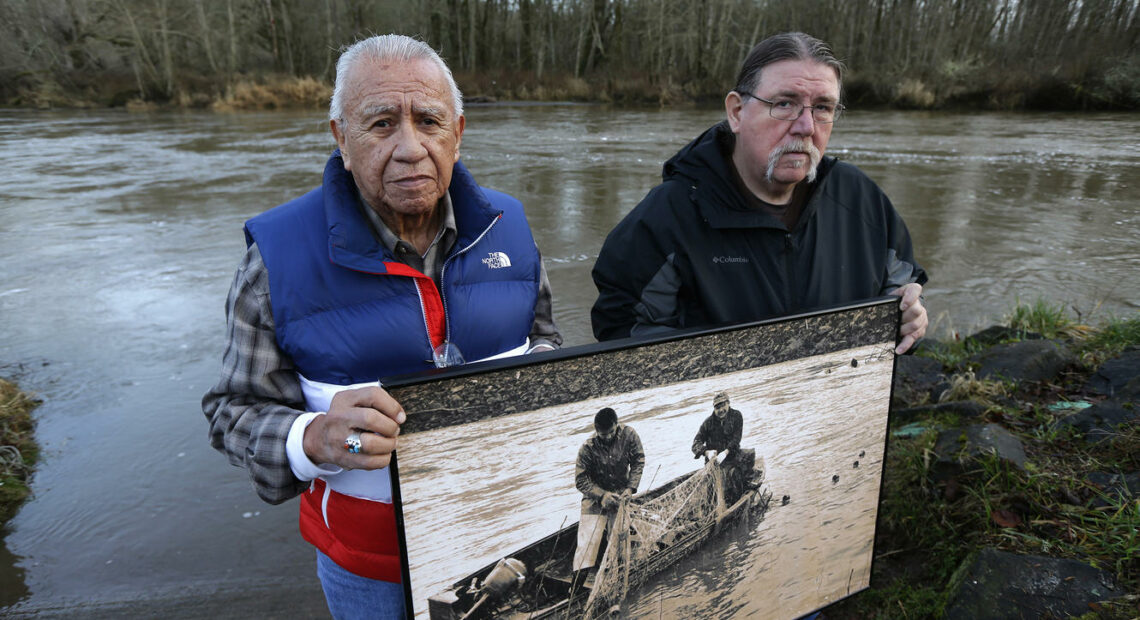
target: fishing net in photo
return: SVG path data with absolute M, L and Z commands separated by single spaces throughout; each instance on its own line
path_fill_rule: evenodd
M 689 551 L 691 541 L 703 536 L 726 510 L 724 472 L 715 461 L 709 461 L 705 466 L 663 494 L 643 502 L 635 498 L 623 500 L 616 513 L 608 544 L 583 614 L 584 618 L 596 618 L 606 615 L 612 607 L 620 605 L 630 589 L 642 583 L 647 577 Z

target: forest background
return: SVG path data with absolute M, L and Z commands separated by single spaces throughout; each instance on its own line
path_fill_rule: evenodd
M 1012 109 L 1140 109 L 1140 1 L 1131 0 L 422 0 L 0 0 L 0 106 L 25 107 L 165 106 L 227 109 L 326 106 L 340 48 L 367 35 L 397 32 L 423 39 L 443 54 L 469 100 L 599 101 L 633 105 L 673 105 L 721 101 L 741 61 L 754 42 L 779 31 L 801 30 L 827 41 L 851 69 L 845 84 L 845 103 L 865 107 Z

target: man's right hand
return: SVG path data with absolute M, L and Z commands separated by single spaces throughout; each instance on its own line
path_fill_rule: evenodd
M 921 285 L 913 282 L 904 285 L 890 294 L 901 297 L 900 308 L 902 314 L 899 332 L 900 341 L 895 350 L 897 355 L 903 355 L 919 341 L 925 335 L 928 324 L 928 314 L 922 303 L 921 295 L 923 290 Z
M 620 505 L 620 501 L 617 495 L 610 492 L 606 492 L 601 499 L 602 508 L 607 511 L 615 509 Z
M 304 451 L 313 463 L 334 465 L 347 469 L 376 470 L 387 466 L 396 447 L 399 427 L 407 418 L 401 405 L 381 387 L 372 386 L 338 392 L 333 396 L 327 413 L 315 417 L 305 430 L 303 441 Z M 352 432 L 359 432 L 361 444 L 359 453 L 349 452 L 345 447 L 345 440 Z

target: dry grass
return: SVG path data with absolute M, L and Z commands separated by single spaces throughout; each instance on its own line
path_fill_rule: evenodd
M 935 95 L 922 81 L 915 79 L 904 79 L 897 87 L 893 104 L 898 107 L 912 109 L 929 109 L 934 107 L 937 100 Z
M 972 370 L 968 370 L 963 373 L 952 375 L 949 380 L 950 387 L 939 396 L 939 402 L 953 402 L 971 400 L 993 407 L 996 399 L 1009 397 L 1009 390 L 1003 382 L 977 379 Z
M 16 511 L 30 493 L 27 482 L 38 456 L 38 448 L 33 438 L 34 424 L 30 413 L 41 402 L 21 391 L 11 382 L 0 379 L 0 525 L 4 524 Z
M 225 93 L 211 103 L 209 107 L 215 111 L 258 110 L 289 108 L 321 108 L 327 106 L 332 93 L 332 86 L 322 81 L 309 77 L 295 78 L 275 77 L 260 81 L 243 81 L 234 83 L 225 89 Z

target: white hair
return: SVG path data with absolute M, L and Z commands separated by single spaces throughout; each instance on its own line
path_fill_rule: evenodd
M 439 67 L 445 77 L 452 94 L 454 111 L 457 117 L 463 115 L 463 98 L 450 69 L 436 51 L 427 44 L 411 37 L 395 34 L 375 36 L 359 41 L 344 49 L 337 62 L 334 89 L 330 102 L 329 119 L 335 121 L 344 121 L 344 95 L 351 69 L 363 60 L 382 61 L 400 61 L 404 62 L 421 59 L 430 60 Z

